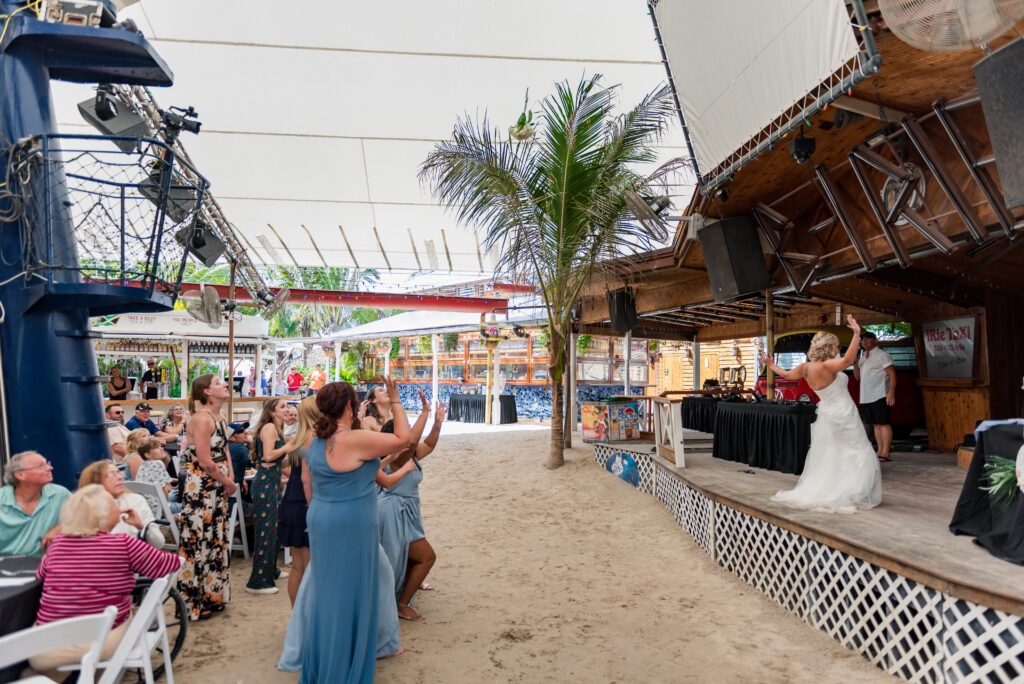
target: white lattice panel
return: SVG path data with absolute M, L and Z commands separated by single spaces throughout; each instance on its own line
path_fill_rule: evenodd
M 806 613 L 805 598 L 807 583 L 806 579 L 807 563 L 805 551 L 808 543 L 807 539 L 759 519 L 744 514 L 727 506 L 715 506 L 715 540 L 716 558 L 719 564 L 759 590 L 787 610 L 803 618 Z
M 678 524 L 685 527 L 685 496 L 684 492 L 686 488 L 679 479 L 674 476 L 661 466 L 657 466 L 655 475 L 656 483 L 655 496 L 672 514 Z
M 712 558 L 716 558 L 714 542 L 715 537 L 714 520 L 714 511 L 716 507 L 712 501 L 690 487 L 685 487 L 684 496 L 684 527 L 702 549 L 706 551 Z
M 942 598 L 940 593 L 906 578 L 817 542 L 807 541 L 807 619 L 809 623 L 830 635 L 845 646 L 862 654 L 883 670 L 913 682 L 942 682 L 943 657 L 941 641 L 942 622 L 939 610 Z
M 943 643 L 946 662 L 946 681 L 959 683 L 988 682 L 1024 682 L 1024 631 L 1021 619 L 1003 612 L 946 596 L 943 605 L 943 617 L 946 629 Z
M 608 459 L 613 452 L 610 448 L 604 445 L 595 445 L 594 455 L 594 459 L 597 464 L 603 468 L 604 468 Z
M 637 489 L 647 494 L 654 495 L 655 491 L 656 467 L 653 459 L 650 454 L 629 453 L 634 457 L 637 466 L 639 478 Z

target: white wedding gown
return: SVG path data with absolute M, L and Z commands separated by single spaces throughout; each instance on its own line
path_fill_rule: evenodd
M 857 409 L 847 389 L 848 379 L 846 373 L 839 373 L 831 384 L 817 392 L 820 398 L 817 408 L 816 418 L 811 427 L 811 442 L 802 474 L 795 489 L 779 491 L 771 500 L 802 508 L 827 512 L 848 513 L 877 506 L 881 501 L 880 469 L 876 454 L 867 437 Z

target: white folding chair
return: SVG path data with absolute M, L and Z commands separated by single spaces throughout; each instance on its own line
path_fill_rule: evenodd
M 141 495 L 149 502 L 151 498 L 159 503 L 159 510 L 153 511 L 156 518 L 166 520 L 171 531 L 174 543 L 165 543 L 163 548 L 167 550 L 175 550 L 179 549 L 180 535 L 179 530 L 162 488 L 150 483 L 130 481 L 125 483 L 125 489 Z
M 153 684 L 154 680 L 151 653 L 157 646 L 161 646 L 167 684 L 173 684 L 173 675 L 163 605 L 169 591 L 175 573 L 170 576 L 157 579 L 151 584 L 134 616 L 131 620 L 120 643 L 111 658 L 97 663 L 96 668 L 104 670 L 97 683 L 102 684 L 117 684 L 127 668 L 143 670 L 146 683 Z M 57 668 L 62 671 L 71 671 L 79 668 L 75 665 Z
M 181 463 L 179 454 L 171 456 L 173 467 L 176 477 L 180 477 Z
M 242 551 L 246 560 L 249 558 L 249 550 L 243 510 L 243 503 L 241 493 L 241 488 L 238 488 L 234 496 L 235 504 L 231 512 L 229 520 L 228 534 L 229 544 L 229 553 L 240 550 Z M 234 533 L 236 526 L 240 529 L 241 544 L 236 544 L 234 540 Z
M 82 684 L 94 684 L 96 664 L 99 659 L 104 642 L 110 632 L 117 613 L 116 606 L 108 606 L 102 613 L 66 619 L 28 628 L 0 638 L 0 668 L 4 668 L 52 650 L 87 643 L 92 644 L 76 668 L 81 670 L 78 681 Z M 18 681 L 33 684 L 48 684 L 54 681 L 46 676 L 37 675 Z

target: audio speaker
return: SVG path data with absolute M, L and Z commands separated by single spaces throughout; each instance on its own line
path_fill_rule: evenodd
M 622 333 L 628 332 L 636 326 L 638 321 L 633 293 L 626 288 L 607 292 L 607 299 L 611 329 L 615 332 Z
M 191 240 L 191 245 L 185 245 L 191 226 L 186 224 L 174 234 L 175 241 L 190 252 L 207 267 L 213 267 L 219 257 L 225 253 L 226 249 L 224 244 L 210 228 L 201 222 L 197 222 Z
M 1024 206 L 1024 128 L 1021 124 L 1021 114 L 1024 110 L 1024 90 L 1021 86 L 1024 81 L 1024 40 L 1018 39 L 984 58 L 974 66 L 974 73 L 988 130 L 992 144 L 1003 195 L 1008 209 Z
M 707 224 L 698 234 L 714 296 L 715 301 L 725 301 L 741 295 L 762 291 L 770 285 L 770 276 L 767 270 L 756 226 L 751 216 L 739 216 Z

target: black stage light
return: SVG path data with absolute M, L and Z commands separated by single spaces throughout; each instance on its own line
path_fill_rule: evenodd
M 719 201 L 724 202 L 728 201 L 729 195 L 728 191 L 724 188 L 718 188 L 714 193 L 714 195 Z
M 815 150 L 815 138 L 805 138 L 801 130 L 800 136 L 792 140 L 790 144 L 789 153 L 799 164 L 803 164 L 809 161 Z
M 94 105 L 96 117 L 102 121 L 109 121 L 115 118 L 118 114 L 118 108 L 116 96 L 113 90 L 113 86 L 109 84 L 100 84 L 97 88 Z

